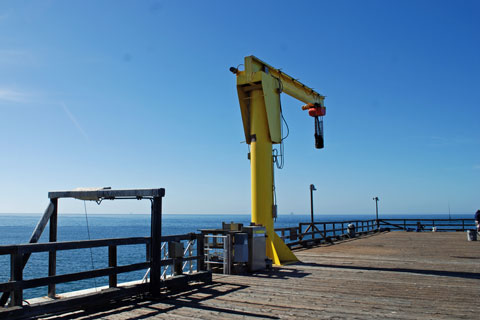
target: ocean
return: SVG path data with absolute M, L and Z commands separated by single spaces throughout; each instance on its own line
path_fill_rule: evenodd
M 59 214 L 58 221 L 58 241 L 70 241 L 91 239 L 137 237 L 143 237 L 150 236 L 150 214 L 89 214 L 86 218 L 85 214 Z M 220 228 L 222 221 L 242 223 L 248 225 L 250 221 L 250 215 L 222 215 L 164 214 L 162 220 L 162 235 L 184 234 L 204 229 Z M 107 267 L 107 248 L 95 248 L 91 249 L 83 249 L 57 252 L 57 275 Z M 24 215 L 0 214 L 0 245 L 27 243 L 41 215 Z M 48 276 L 48 253 L 33 253 L 24 270 L 24 279 L 30 279 Z M 145 261 L 145 245 L 140 245 L 118 246 L 118 265 L 124 265 L 136 262 Z M 102 277 L 57 285 L 57 293 L 60 293 L 107 285 L 108 277 Z M 310 222 L 310 215 L 279 215 L 275 224 L 276 228 L 299 226 L 298 222 Z M 314 221 L 341 221 L 374 219 L 376 215 L 323 215 L 317 214 Z M 0 282 L 9 281 L 10 259 L 8 255 L 0 256 Z M 438 214 L 434 215 L 383 215 L 379 218 L 403 218 L 412 219 L 427 218 L 447 219 L 449 214 Z M 118 283 L 141 279 L 146 272 L 142 270 L 118 275 Z M 24 290 L 25 299 L 46 295 L 47 287 L 42 287 Z M 459 219 L 464 218 L 471 219 L 474 215 L 462 214 L 451 215 L 452 219 Z M 39 242 L 48 242 L 48 227 L 46 228 Z

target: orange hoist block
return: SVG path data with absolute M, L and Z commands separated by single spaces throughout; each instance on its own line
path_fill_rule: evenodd
M 326 112 L 326 108 L 317 103 L 316 104 L 310 103 L 303 106 L 302 107 L 303 110 L 308 110 L 309 115 L 313 117 L 325 116 Z
M 312 104 L 314 103 L 309 103 L 303 106 L 302 105 L 302 110 L 308 110 L 310 116 L 314 117 L 315 131 L 315 148 L 320 149 L 324 148 L 324 144 L 323 123 L 323 117 L 326 113 L 326 108 L 318 103 Z

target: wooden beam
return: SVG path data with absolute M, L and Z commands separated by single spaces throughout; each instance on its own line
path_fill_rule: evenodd
M 63 250 L 82 249 L 86 248 L 103 247 L 113 245 L 123 245 L 144 244 L 148 244 L 150 241 L 150 237 L 134 237 L 130 238 L 117 238 L 109 239 L 87 240 L 71 241 L 51 243 L 22 244 L 20 245 L 10 245 L 0 246 L 0 255 L 5 254 L 9 254 L 17 250 L 23 253 L 43 252 L 55 250 L 56 251 Z
M 135 189 L 113 190 L 109 189 L 78 191 L 73 190 L 71 191 L 52 191 L 48 193 L 48 198 L 68 198 L 87 199 L 91 200 L 98 199 L 132 198 L 145 197 L 165 197 L 165 188 L 160 188 L 158 189 Z

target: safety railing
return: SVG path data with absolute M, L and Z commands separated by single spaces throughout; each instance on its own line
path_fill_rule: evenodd
M 274 229 L 290 248 L 301 246 L 306 246 L 314 244 L 327 243 L 355 236 L 386 230 L 421 231 L 433 231 L 442 232 L 463 231 L 475 228 L 475 224 L 473 219 L 380 219 L 378 220 L 373 219 L 369 220 L 358 220 L 336 221 L 305 223 L 299 223 L 299 226 Z M 354 226 L 354 234 L 350 233 L 348 228 L 349 224 Z
M 381 227 L 389 228 L 392 230 L 417 231 L 432 231 L 447 232 L 464 231 L 472 229 L 475 229 L 474 219 L 379 219 Z
M 232 247 L 231 234 L 208 234 L 204 236 L 204 240 L 205 262 L 207 270 L 221 269 L 224 274 L 230 274 L 231 272 L 230 268 L 232 263 L 232 250 L 231 245 Z
M 23 300 L 23 293 L 25 289 L 48 286 L 48 293 L 54 292 L 57 284 L 93 278 L 108 276 L 108 288 L 118 287 L 117 275 L 123 273 L 150 268 L 153 263 L 151 248 L 151 237 L 133 237 L 125 238 L 43 243 L 12 245 L 0 246 L 0 255 L 10 255 L 10 281 L 0 284 L 0 290 L 4 293 L 10 292 L 10 299 L 9 306 L 22 306 Z M 55 252 L 65 250 L 74 250 L 100 247 L 108 247 L 108 267 L 79 272 L 28 279 L 23 279 L 24 257 L 33 253 L 44 252 Z M 170 285 L 165 281 L 175 276 L 184 275 L 183 282 L 195 279 L 194 275 L 205 270 L 204 257 L 203 234 L 191 234 L 164 236 L 160 238 L 167 255 L 163 255 L 159 263 L 163 271 L 162 277 L 164 281 L 163 288 Z M 146 255 L 146 261 L 139 261 L 125 265 L 117 265 L 117 247 L 128 245 L 145 245 Z M 171 247 L 172 242 L 177 247 L 186 241 L 186 248 L 179 254 L 175 254 L 165 249 Z M 141 291 L 149 292 L 149 288 L 146 283 L 148 271 L 141 284 Z M 53 268 L 49 265 L 49 270 Z
M 275 230 L 290 248 L 300 246 L 324 243 L 328 243 L 348 237 L 351 237 L 348 232 L 348 226 L 353 224 L 354 228 L 355 235 L 360 235 L 375 232 L 380 228 L 376 220 L 350 220 L 348 221 L 335 221 L 306 223 L 299 223 L 298 227 L 276 228 Z

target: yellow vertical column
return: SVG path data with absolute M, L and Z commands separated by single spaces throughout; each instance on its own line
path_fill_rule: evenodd
M 272 177 L 273 173 L 272 144 L 269 133 L 268 123 L 262 89 L 252 91 L 250 97 L 250 133 L 252 138 L 251 143 L 251 190 L 252 212 L 252 222 L 265 226 L 267 234 L 267 256 L 277 264 L 281 263 L 275 261 L 275 257 L 272 240 L 274 231 L 273 224 L 272 210 L 273 198 L 273 182 Z
M 267 236 L 266 243 L 266 255 L 272 260 L 274 264 L 279 265 L 290 262 L 299 261 L 279 236 L 275 233 L 272 213 L 273 201 L 273 171 L 272 142 L 270 137 L 267 117 L 263 93 L 261 89 L 252 91 L 250 97 L 250 124 L 251 146 L 251 188 L 252 210 L 252 222 L 263 225 L 266 229 Z

